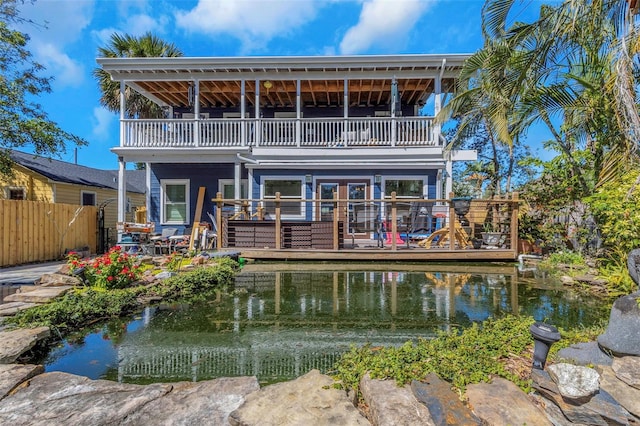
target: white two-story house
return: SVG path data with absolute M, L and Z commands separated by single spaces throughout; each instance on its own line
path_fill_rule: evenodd
M 467 54 L 423 54 L 417 55 L 270 57 L 100 58 L 96 61 L 121 87 L 120 144 L 111 150 L 117 154 L 120 168 L 120 221 L 125 217 L 125 170 L 127 162 L 146 162 L 148 219 L 156 223 L 156 230 L 166 226 L 185 228 L 191 227 L 199 188 L 206 188 L 202 211 L 212 212 L 218 191 L 226 199 L 270 200 L 278 191 L 287 200 L 326 200 L 337 194 L 340 199 L 383 199 L 395 191 L 398 197 L 445 198 L 451 189 L 451 160 L 474 160 L 474 152 L 447 152 L 440 126 L 433 122 L 447 95 L 454 91 L 455 81 Z M 125 94 L 128 86 L 164 108 L 166 119 L 125 119 Z M 281 212 L 284 219 L 291 220 L 322 220 L 322 202 L 310 209 L 301 202 L 290 204 Z

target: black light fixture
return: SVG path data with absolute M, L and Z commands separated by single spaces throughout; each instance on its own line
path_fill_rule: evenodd
M 466 214 L 468 214 L 470 209 L 471 197 L 459 197 L 457 198 L 452 198 L 452 204 L 459 221 L 462 226 L 469 226 L 469 222 L 467 218 L 466 219 Z
M 84 286 L 85 285 L 87 284 L 87 280 L 85 275 L 86 269 L 87 268 L 83 266 L 73 270 L 72 274 L 80 279 Z
M 549 351 L 552 344 L 560 340 L 561 336 L 557 328 L 552 325 L 541 322 L 536 322 L 529 328 L 534 340 L 533 368 L 542 370 L 544 368 Z

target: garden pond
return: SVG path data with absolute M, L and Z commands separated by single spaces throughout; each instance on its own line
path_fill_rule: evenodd
M 609 304 L 591 296 L 578 294 L 565 287 L 558 281 L 511 265 L 397 264 L 281 264 L 257 263 L 246 266 L 236 277 L 235 289 L 230 295 L 220 295 L 204 302 L 189 305 L 173 304 L 148 307 L 134 316 L 91 326 L 68 337 L 51 350 L 41 362 L 47 371 L 62 371 L 86 376 L 130 383 L 145 383 L 189 380 L 194 381 L 226 376 L 256 375 L 263 384 L 291 379 L 314 369 L 329 372 L 338 358 L 353 345 L 370 344 L 374 346 L 400 345 L 409 340 L 433 337 L 439 332 L 469 327 L 472 323 L 507 314 L 527 315 L 560 327 L 589 326 L 608 318 Z

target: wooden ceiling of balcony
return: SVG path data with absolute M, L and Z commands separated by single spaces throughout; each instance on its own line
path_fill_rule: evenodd
M 349 106 L 373 107 L 391 104 L 391 80 L 348 80 Z M 343 106 L 344 98 L 344 82 L 340 80 L 301 80 L 301 98 L 303 106 Z M 231 108 L 240 106 L 241 88 L 241 81 L 200 81 L 199 91 L 201 108 Z M 158 81 L 148 82 L 140 81 L 136 84 L 143 91 L 173 107 L 189 107 L 189 81 Z M 273 80 L 269 89 L 264 86 L 264 81 L 260 83 L 260 107 L 296 107 L 296 81 L 282 80 Z M 403 105 L 413 105 L 423 103 L 434 91 L 434 79 L 398 79 L 398 89 Z M 255 81 L 247 81 L 245 87 L 246 105 L 248 109 L 255 106 Z M 453 92 L 454 80 L 445 78 L 442 82 L 442 93 Z

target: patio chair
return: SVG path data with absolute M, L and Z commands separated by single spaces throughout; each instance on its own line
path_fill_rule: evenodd
M 171 242 L 169 238 L 177 234 L 178 228 L 163 228 L 161 235 L 151 237 L 151 241 L 153 242 L 154 246 L 154 254 L 169 254 L 171 246 Z

